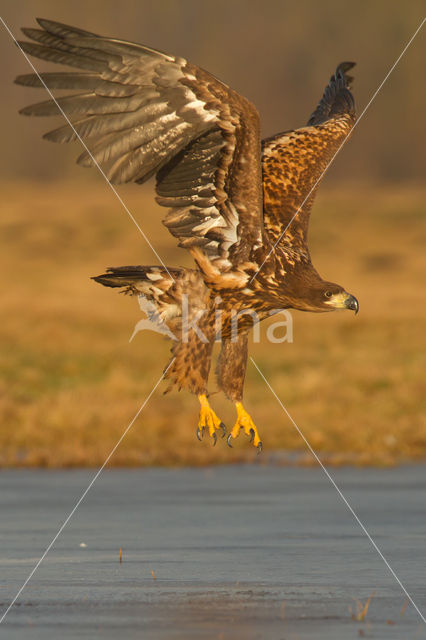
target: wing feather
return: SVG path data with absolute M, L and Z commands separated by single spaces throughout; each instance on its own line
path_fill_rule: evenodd
M 262 243 L 262 194 L 259 121 L 254 106 L 211 75 L 182 59 L 136 44 L 108 38 L 45 19 L 39 19 L 40 29 L 23 29 L 24 34 L 34 42 L 20 42 L 25 52 L 42 59 L 79 68 L 81 72 L 42 73 L 42 79 L 51 89 L 68 89 L 78 92 L 57 99 L 60 107 L 71 120 L 79 136 L 90 145 L 90 154 L 86 151 L 77 159 L 82 166 L 92 166 L 95 159 L 110 180 L 117 183 L 133 181 L 141 183 L 157 173 L 158 203 L 171 209 L 164 222 L 183 247 L 202 247 L 207 258 L 220 272 L 236 268 Z M 54 101 L 49 100 L 21 109 L 23 115 L 49 116 L 61 113 Z M 57 142 L 70 142 L 78 137 L 68 123 L 45 134 L 46 139 Z M 16 83 L 40 88 L 44 83 L 34 74 L 18 76 Z
M 306 245 L 310 211 L 321 178 L 331 160 L 351 131 L 355 122 L 355 109 L 354 100 L 349 88 L 351 79 L 346 73 L 355 63 L 341 63 L 331 78 L 318 105 L 308 121 L 308 126 L 292 131 L 285 132 L 263 141 L 263 157 L 264 219 L 266 228 L 270 236 L 276 241 L 281 237 L 280 246 L 300 254 L 308 253 Z
M 129 95 L 134 95 L 140 88 L 135 85 L 125 85 L 114 82 L 105 81 L 100 78 L 99 74 L 95 73 L 70 72 L 64 73 L 48 73 L 41 73 L 40 77 L 34 74 L 26 74 L 17 76 L 14 83 L 26 86 L 40 88 L 44 88 L 45 84 L 49 89 L 74 90 L 83 90 L 94 91 L 96 94 L 115 97 L 121 97 Z

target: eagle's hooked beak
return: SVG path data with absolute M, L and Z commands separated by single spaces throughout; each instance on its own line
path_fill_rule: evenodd
M 358 313 L 359 308 L 359 304 L 357 299 L 352 295 L 344 291 L 330 297 L 325 303 L 330 306 L 334 309 L 347 309 L 355 311 L 355 314 Z
M 350 310 L 352 310 L 355 312 L 355 316 L 358 313 L 359 309 L 359 304 L 357 299 L 352 295 L 348 294 L 348 296 L 345 302 L 345 307 Z

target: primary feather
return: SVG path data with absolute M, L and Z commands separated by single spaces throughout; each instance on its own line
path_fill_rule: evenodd
M 56 115 L 62 110 L 71 120 L 79 136 L 90 143 L 90 154 L 84 151 L 77 161 L 84 166 L 92 166 L 97 162 L 111 181 L 117 183 L 133 181 L 141 183 L 157 172 L 158 202 L 173 209 L 164 222 L 183 246 L 200 246 L 218 270 L 227 270 L 247 258 L 252 247 L 261 245 L 262 196 L 258 113 L 251 104 L 208 73 L 183 60 L 140 45 L 103 37 L 47 20 L 38 20 L 43 30 L 24 29 L 24 34 L 37 43 L 21 42 L 23 50 L 37 57 L 87 70 L 83 73 L 54 73 L 41 75 L 48 87 L 73 89 L 79 93 L 59 98 L 56 102 L 49 100 L 23 108 L 21 114 L 41 116 Z M 77 136 L 72 127 L 65 125 L 44 135 L 50 141 L 65 142 L 75 140 Z M 17 77 L 17 83 L 36 87 L 42 84 L 36 75 L 26 75 Z M 177 180 L 179 184 L 172 196 L 169 189 Z

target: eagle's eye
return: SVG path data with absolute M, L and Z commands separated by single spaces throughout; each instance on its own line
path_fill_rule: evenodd
M 332 294 L 333 295 L 331 291 L 326 291 L 324 295 L 326 296 L 324 297 L 331 298 Z

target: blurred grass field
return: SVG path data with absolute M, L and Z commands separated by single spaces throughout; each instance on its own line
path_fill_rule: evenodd
M 8 183 L 2 185 L 0 271 L 3 306 L 0 328 L 0 465 L 5 466 L 92 466 L 101 465 L 160 376 L 169 358 L 169 343 L 157 334 L 142 332 L 129 344 L 134 325 L 143 317 L 136 300 L 100 286 L 89 279 L 109 266 L 157 263 L 154 255 L 106 185 L 100 181 L 74 183 Z M 387 465 L 426 458 L 425 327 L 426 216 L 424 206 L 426 191 L 417 186 L 391 186 L 376 190 L 367 187 L 323 188 L 314 208 L 309 241 L 314 262 L 323 277 L 340 283 L 360 300 L 360 313 L 306 314 L 294 312 L 294 344 L 268 344 L 265 325 L 261 328 L 262 342 L 251 346 L 251 354 L 315 450 L 327 463 Z M 198 414 L 198 400 L 185 392 L 162 395 L 167 383 L 162 383 L 114 454 L 110 465 L 195 465 L 255 460 L 257 454 L 242 435 L 231 450 L 221 440 L 214 449 L 208 439 L 200 443 L 194 438 Z M 260 462 L 279 452 L 278 460 L 312 461 L 302 439 L 249 362 L 244 400 L 261 433 L 265 449 Z M 168 265 L 191 265 L 190 259 L 159 222 L 164 210 L 152 203 L 152 186 L 120 188 L 123 199 Z M 219 394 L 211 396 L 213 406 L 230 429 L 234 421 L 234 407 Z M 216 390 L 213 377 L 209 390 Z

